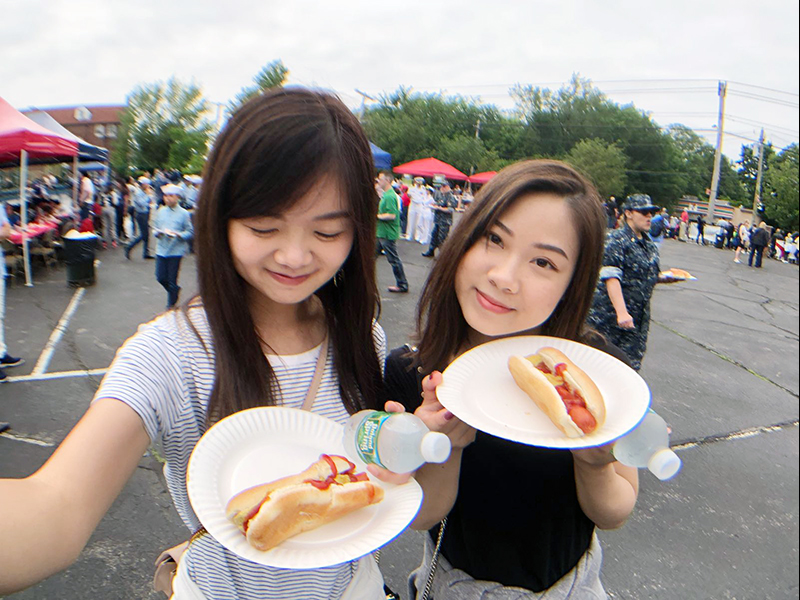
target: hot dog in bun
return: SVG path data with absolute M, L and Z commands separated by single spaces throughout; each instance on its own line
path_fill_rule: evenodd
M 247 489 L 239 493 L 230 500 L 226 508 L 226 515 L 245 535 L 249 543 L 258 550 L 266 551 L 295 535 L 313 529 L 337 519 L 358 509 L 382 501 L 384 493 L 383 489 L 368 480 L 366 473 L 356 474 L 354 464 L 344 457 L 322 454 L 318 460 L 301 473 Z
M 526 393 L 560 430 L 569 437 L 581 437 L 593 432 L 605 422 L 605 405 L 600 391 L 590 378 L 559 350 L 549 347 L 544 347 L 536 354 L 525 357 L 519 356 L 510 356 L 508 363 L 509 369 L 517 384 Z

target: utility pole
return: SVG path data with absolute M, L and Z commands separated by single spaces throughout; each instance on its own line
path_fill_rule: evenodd
M 715 205 L 717 197 L 720 174 L 721 153 L 724 124 L 724 112 L 727 83 L 720 81 L 718 89 L 719 99 L 719 111 L 717 129 L 717 138 L 712 179 L 708 208 L 708 219 L 712 224 L 714 220 Z
M 478 118 L 475 129 L 475 136 L 476 140 L 479 140 L 480 127 L 481 123 L 480 118 Z M 470 170 L 470 179 L 474 173 L 474 169 L 475 169 L 474 165 L 471 165 Z M 471 193 L 472 189 L 472 182 L 468 180 L 470 193 Z
M 763 148 L 764 136 L 764 130 L 762 127 L 760 134 L 758 145 L 758 166 L 753 205 L 753 226 L 756 226 L 760 220 L 760 215 L 758 211 L 758 207 L 760 203 L 762 174 L 763 170 L 763 156 L 764 152 Z

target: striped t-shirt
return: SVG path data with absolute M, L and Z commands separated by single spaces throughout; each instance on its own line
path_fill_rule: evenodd
M 186 488 L 186 474 L 190 455 L 204 432 L 206 408 L 214 382 L 214 363 L 212 337 L 204 309 L 190 308 L 189 318 L 212 355 L 208 354 L 181 312 L 171 311 L 142 326 L 120 349 L 95 395 L 95 399 L 114 398 L 127 404 L 138 413 L 151 440 L 161 448 L 166 460 L 164 472 L 170 494 L 183 523 L 194 533 L 201 525 L 191 507 Z M 293 600 L 304 599 L 338 599 L 350 581 L 356 562 L 311 570 L 278 569 L 250 562 L 227 550 L 210 535 L 203 535 L 193 542 L 184 556 L 190 576 L 207 598 L 216 600 L 262 598 Z M 301 408 L 312 379 L 321 346 L 300 354 L 268 357 L 280 386 L 282 406 Z M 349 416 L 342 403 L 330 348 L 328 359 L 312 411 L 343 424 Z M 384 362 L 386 351 L 385 333 L 379 324 L 374 324 L 373 335 L 380 364 Z

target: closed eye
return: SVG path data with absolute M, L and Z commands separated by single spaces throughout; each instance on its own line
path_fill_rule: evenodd
M 339 237 L 344 233 L 343 231 L 334 233 L 327 233 L 318 231 L 314 233 L 320 238 L 324 240 L 333 240 Z
M 261 229 L 253 227 L 248 227 L 252 232 L 258 235 L 267 235 L 275 232 L 278 230 L 275 228 L 265 229 Z

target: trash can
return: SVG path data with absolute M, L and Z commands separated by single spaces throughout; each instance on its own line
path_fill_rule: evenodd
M 85 235 L 74 238 L 66 237 L 62 238 L 68 285 L 73 287 L 94 285 L 95 281 L 95 252 L 99 238 L 95 235 Z
M 715 248 L 722 249 L 723 250 L 727 232 L 724 230 L 720 230 L 716 235 L 714 244 Z

